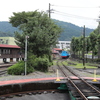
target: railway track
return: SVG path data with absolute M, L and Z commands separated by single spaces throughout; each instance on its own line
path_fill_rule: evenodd
M 3 64 L 0 64 L 0 76 L 8 75 L 7 74 L 7 68 L 10 66 L 14 65 L 16 63 L 5 64 L 1 63 Z
M 17 63 L 10 63 L 6 64 L 2 63 L 1 65 L 0 63 L 0 68 L 6 68 L 15 64 Z
M 0 76 L 5 75 L 7 74 L 7 70 L 5 69 L 6 70 L 1 70 L 0 72 Z
M 30 95 L 43 94 L 51 93 L 60 92 L 56 89 L 53 89 L 49 90 L 41 90 L 27 91 L 21 92 L 13 93 L 2 95 L 0 96 L 0 100 L 6 100 L 6 98 L 20 97 L 24 96 L 25 95 Z
M 71 89 L 72 95 L 76 97 L 77 99 L 78 100 L 91 100 L 87 98 L 93 96 L 96 96 L 98 99 L 100 96 L 100 90 L 96 88 L 96 87 L 91 84 L 90 84 L 82 78 L 81 79 L 80 75 L 77 74 L 73 71 L 75 70 L 73 70 L 67 66 L 65 65 L 64 64 L 61 60 L 61 63 L 59 64 L 60 61 L 57 61 L 57 65 L 65 77 L 67 77 L 68 81 L 68 84 L 66 83 L 69 87 Z M 71 79 L 69 73 L 73 74 L 74 76 L 78 78 L 78 80 L 75 80 Z M 93 100 L 97 100 L 95 99 L 90 99 Z M 62 63 L 62 67 L 61 65 Z M 100 100 L 99 98 L 98 100 Z

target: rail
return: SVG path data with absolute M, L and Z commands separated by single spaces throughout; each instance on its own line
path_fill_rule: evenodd
M 96 93 L 100 95 L 100 91 L 95 88 L 90 84 L 88 83 L 82 78 L 71 69 L 67 66 L 62 63 L 62 60 L 61 62 L 63 66 L 65 69 L 64 70 L 61 66 L 61 65 L 58 64 L 59 62 L 58 60 L 57 63 L 57 65 L 61 71 L 64 75 L 66 78 L 67 76 L 68 81 L 74 86 L 79 94 L 80 94 L 81 98 L 85 99 L 83 100 L 88 100 L 87 97 L 87 96 L 82 89 L 82 87 L 77 85 L 74 80 L 72 80 L 68 74 L 68 72 L 67 74 L 65 70 L 66 69 L 75 76 L 83 83 L 81 84 L 85 83 L 83 84 L 87 85 L 88 89 L 90 86 L 90 90 L 93 90 L 91 92 L 95 94 Z M 67 84 L 67 83 L 66 82 L 66 84 Z M 88 95 L 89 95 L 89 94 L 88 93 Z M 94 96 L 94 95 L 93 94 L 93 96 Z

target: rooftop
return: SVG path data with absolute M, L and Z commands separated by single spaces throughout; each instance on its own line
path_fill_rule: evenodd
M 0 49 L 1 47 L 6 48 L 21 48 L 19 46 L 15 45 L 10 45 L 4 44 L 0 44 Z

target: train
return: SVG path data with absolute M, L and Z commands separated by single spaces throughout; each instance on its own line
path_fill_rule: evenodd
M 60 55 L 62 58 L 69 58 L 70 54 L 66 51 L 62 51 Z

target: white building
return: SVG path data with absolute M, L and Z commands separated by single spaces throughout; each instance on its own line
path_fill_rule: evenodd
M 58 41 L 58 44 L 56 44 L 57 48 L 63 49 L 70 50 L 70 47 L 71 41 Z

